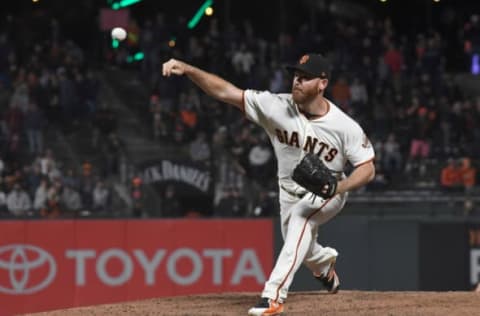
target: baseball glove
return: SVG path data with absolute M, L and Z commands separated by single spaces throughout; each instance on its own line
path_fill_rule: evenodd
M 307 153 L 298 165 L 294 169 L 292 179 L 307 190 L 325 199 L 330 198 L 335 195 L 337 187 L 337 179 L 333 174 L 331 170 L 326 167 L 319 157 L 311 153 Z

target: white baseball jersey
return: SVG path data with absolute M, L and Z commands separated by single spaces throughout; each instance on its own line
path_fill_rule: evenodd
M 327 113 L 323 116 L 313 120 L 309 120 L 300 113 L 290 94 L 276 94 L 266 91 L 245 90 L 244 95 L 245 114 L 247 118 L 263 127 L 269 136 L 278 160 L 278 176 L 280 184 L 289 191 L 298 193 L 305 190 L 297 185 L 291 178 L 294 167 L 300 162 L 306 152 L 310 151 L 318 155 L 328 168 L 342 174 L 348 160 L 354 167 L 369 161 L 374 158 L 374 150 L 363 130 L 356 122 L 331 102 L 327 100 L 329 108 Z
M 250 90 L 245 90 L 244 95 L 245 114 L 247 118 L 263 127 L 269 136 L 278 160 L 278 175 L 280 187 L 280 212 L 281 228 L 284 244 L 262 293 L 262 297 L 266 297 L 279 302 L 284 302 L 295 273 L 303 262 L 317 276 L 325 274 L 338 255 L 334 248 L 324 247 L 317 242 L 318 227 L 328 221 L 339 213 L 345 204 L 348 193 L 338 194 L 329 199 L 315 198 L 290 178 L 294 168 L 307 152 L 312 152 L 320 157 L 327 167 L 337 172 L 340 177 L 345 177 L 343 170 L 348 160 L 356 167 L 374 158 L 374 150 L 360 126 L 352 119 L 331 102 L 327 100 L 329 109 L 325 115 L 310 121 L 299 111 L 290 94 L 275 94 Z

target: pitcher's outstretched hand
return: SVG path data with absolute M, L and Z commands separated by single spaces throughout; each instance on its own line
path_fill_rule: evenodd
M 172 74 L 177 75 L 183 75 L 185 73 L 185 69 L 187 66 L 186 64 L 182 62 L 175 59 L 171 59 L 164 63 L 163 62 L 162 71 L 162 75 L 168 77 L 172 75 Z

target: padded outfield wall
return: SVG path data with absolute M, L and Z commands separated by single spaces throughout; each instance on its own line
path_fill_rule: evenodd
M 216 219 L 195 220 L 189 219 L 167 220 L 36 220 L 0 221 L 0 315 L 5 315 L 159 297 L 210 293 L 247 292 L 260 293 L 282 243 L 277 218 L 236 220 Z M 479 281 L 480 273 L 480 223 L 476 223 L 452 219 L 448 220 L 392 219 L 341 215 L 320 228 L 319 238 L 323 244 L 337 248 L 340 254 L 337 265 L 343 289 L 379 290 L 468 290 Z M 321 288 L 308 271 L 302 268 L 295 278 L 291 291 L 317 290 Z
M 320 228 L 318 241 L 323 245 L 336 248 L 339 252 L 337 266 L 343 289 L 376 290 L 423 290 L 434 291 L 457 290 L 471 290 L 480 280 L 480 221 L 466 220 L 453 217 L 440 219 L 430 218 L 382 218 L 363 216 L 339 216 Z M 319 289 L 319 285 L 306 268 L 302 268 L 295 278 L 292 290 L 302 291 Z M 277 228 L 275 240 L 279 241 L 280 232 Z M 282 243 L 277 243 L 277 251 Z

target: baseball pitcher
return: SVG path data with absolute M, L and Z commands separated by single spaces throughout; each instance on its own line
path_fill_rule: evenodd
M 278 162 L 278 171 L 281 229 L 284 240 L 284 244 L 262 293 L 259 303 L 248 311 L 248 315 L 280 315 L 283 311 L 287 294 L 295 273 L 303 262 L 312 271 L 313 275 L 324 284 L 330 293 L 337 293 L 340 283 L 334 267 L 338 254 L 335 249 L 317 244 L 317 228 L 339 213 L 345 204 L 349 191 L 364 185 L 373 179 L 375 172 L 374 161 L 374 151 L 369 140 L 359 125 L 324 96 L 330 76 L 329 65 L 326 59 L 318 54 L 306 54 L 294 65 L 287 67 L 293 74 L 291 94 L 276 94 L 266 91 L 243 90 L 215 75 L 181 61 L 171 59 L 163 64 L 163 75 L 168 77 L 172 75 L 185 75 L 210 96 L 241 109 L 248 119 L 263 127 L 268 135 L 273 146 Z M 348 177 L 342 172 L 349 161 L 355 168 Z

